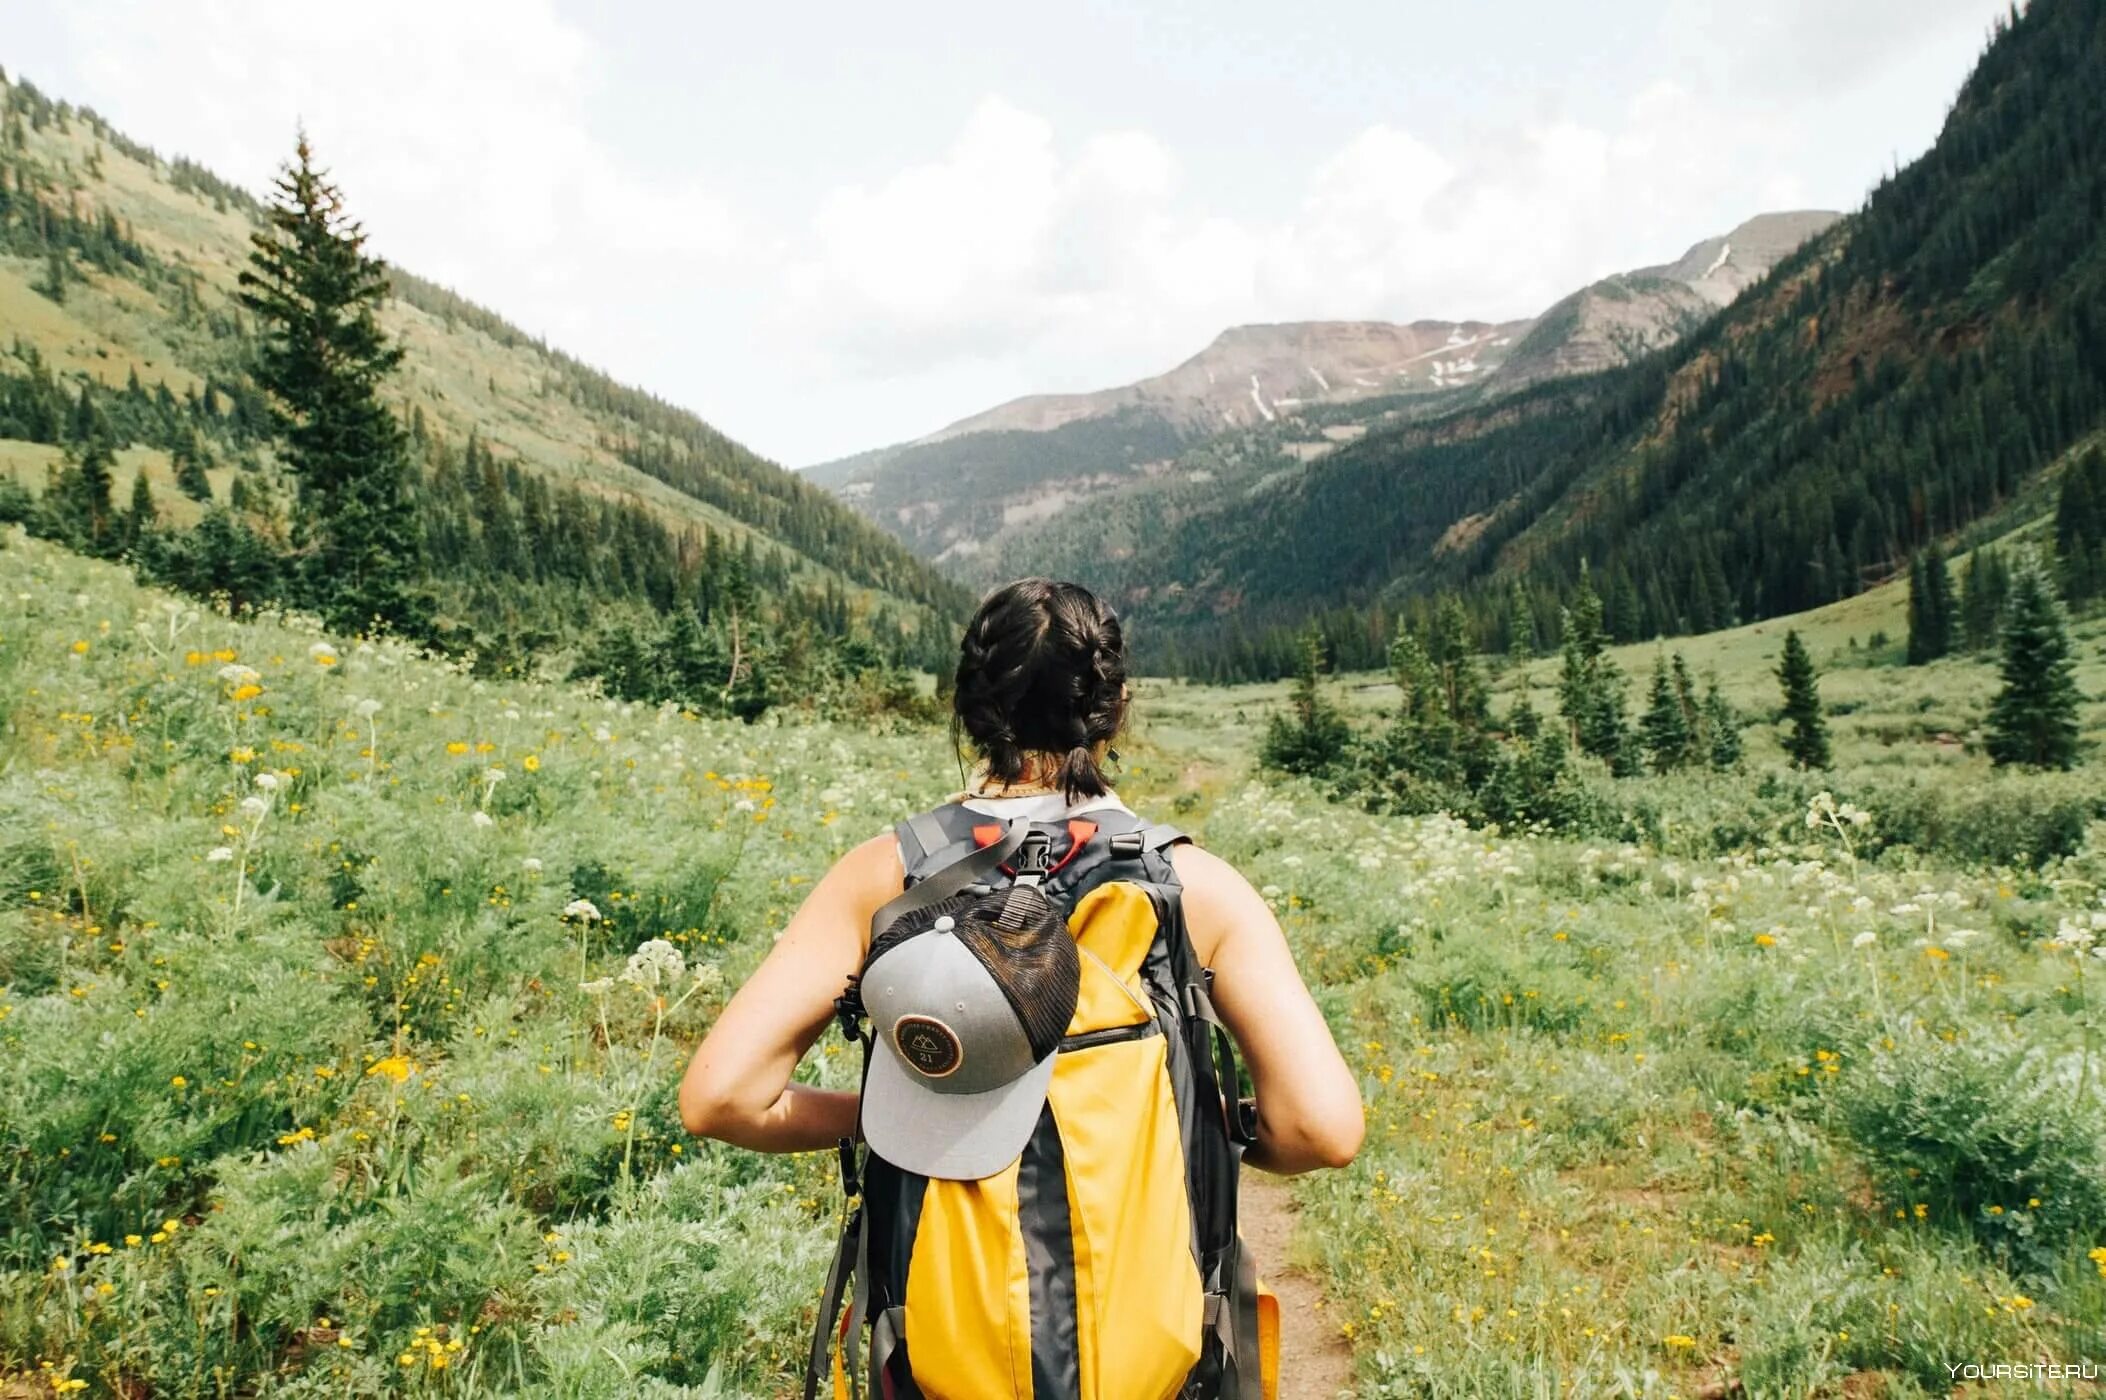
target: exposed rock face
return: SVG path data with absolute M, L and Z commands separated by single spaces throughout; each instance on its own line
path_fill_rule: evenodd
M 1507 323 L 1423 321 L 1407 324 L 1365 321 L 1258 324 L 1230 327 L 1202 351 L 1170 371 L 1137 383 L 1090 393 L 1028 396 L 960 421 L 920 440 L 923 444 L 988 431 L 1043 431 L 1132 408 L 1150 410 L 1184 430 L 1208 433 L 1269 423 L 1305 404 L 1347 402 L 1415 387 L 1443 387 L 1494 367 L 1529 321 Z
M 1490 379 L 1497 387 L 1517 387 L 1549 378 L 1607 368 L 1673 342 L 1768 272 L 1780 260 L 1840 217 L 1825 211 L 1796 211 L 1758 215 L 1722 237 L 1702 240 L 1675 262 L 1612 276 L 1569 295 L 1540 316 Z

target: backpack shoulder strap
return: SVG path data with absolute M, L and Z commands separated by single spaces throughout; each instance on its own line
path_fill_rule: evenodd
M 927 861 L 929 857 L 951 843 L 953 838 L 944 825 L 940 808 L 915 814 L 894 823 L 894 833 L 900 844 L 903 865 L 910 874 Z

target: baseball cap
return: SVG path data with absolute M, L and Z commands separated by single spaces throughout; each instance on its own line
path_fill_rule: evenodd
M 1062 910 L 1030 881 L 985 894 L 961 893 L 901 915 L 873 943 L 857 984 L 876 1041 L 861 1095 L 863 1137 L 873 1152 L 903 1169 L 934 1178 L 973 1180 L 996 1174 L 1020 1155 L 1039 1119 L 1062 1038 L 1076 1010 L 1080 978 L 1079 959 Z

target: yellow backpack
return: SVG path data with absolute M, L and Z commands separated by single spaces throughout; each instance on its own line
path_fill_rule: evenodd
M 953 802 L 897 823 L 907 888 L 872 920 L 874 935 L 904 912 L 957 895 L 999 891 L 1027 871 L 1063 913 L 1082 959 L 1081 988 L 1035 1130 L 1018 1158 L 981 1180 L 931 1179 L 903 1169 L 845 1138 L 839 1144 L 848 1209 L 812 1339 L 803 1395 L 812 1400 L 826 1372 L 837 1400 L 1267 1400 L 1277 1394 L 1278 1313 L 1235 1229 L 1240 1156 L 1254 1137 L 1255 1105 L 1242 1096 L 1233 1044 L 1217 1017 L 1183 918 L 1180 885 L 1166 849 L 1189 835 L 1114 807 L 1056 822 L 1004 821 Z M 837 1004 L 843 1033 L 862 1042 L 867 1076 L 873 1035 L 853 979 Z

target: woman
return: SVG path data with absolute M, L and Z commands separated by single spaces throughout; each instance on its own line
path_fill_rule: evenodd
M 954 695 L 953 742 L 962 730 L 979 756 L 970 781 L 951 800 L 992 816 L 1052 823 L 1105 807 L 1131 812 L 1101 772 L 1129 709 L 1123 639 L 1117 616 L 1080 585 L 1026 577 L 985 597 L 963 637 Z M 901 892 L 906 870 L 891 828 L 847 851 L 811 890 L 766 959 L 728 1004 L 689 1065 L 679 1096 L 683 1122 L 695 1134 L 766 1152 L 824 1149 L 858 1135 L 858 1094 L 791 1082 L 796 1064 L 836 1016 L 835 1000 L 864 965 L 872 915 Z M 1243 1053 L 1258 1106 L 1254 1140 L 1242 1160 L 1279 1175 L 1347 1164 L 1363 1141 L 1364 1121 L 1358 1087 L 1300 976 L 1273 911 L 1244 877 L 1221 859 L 1187 841 L 1168 846 L 1193 950 L 1212 974 L 1212 1007 Z

